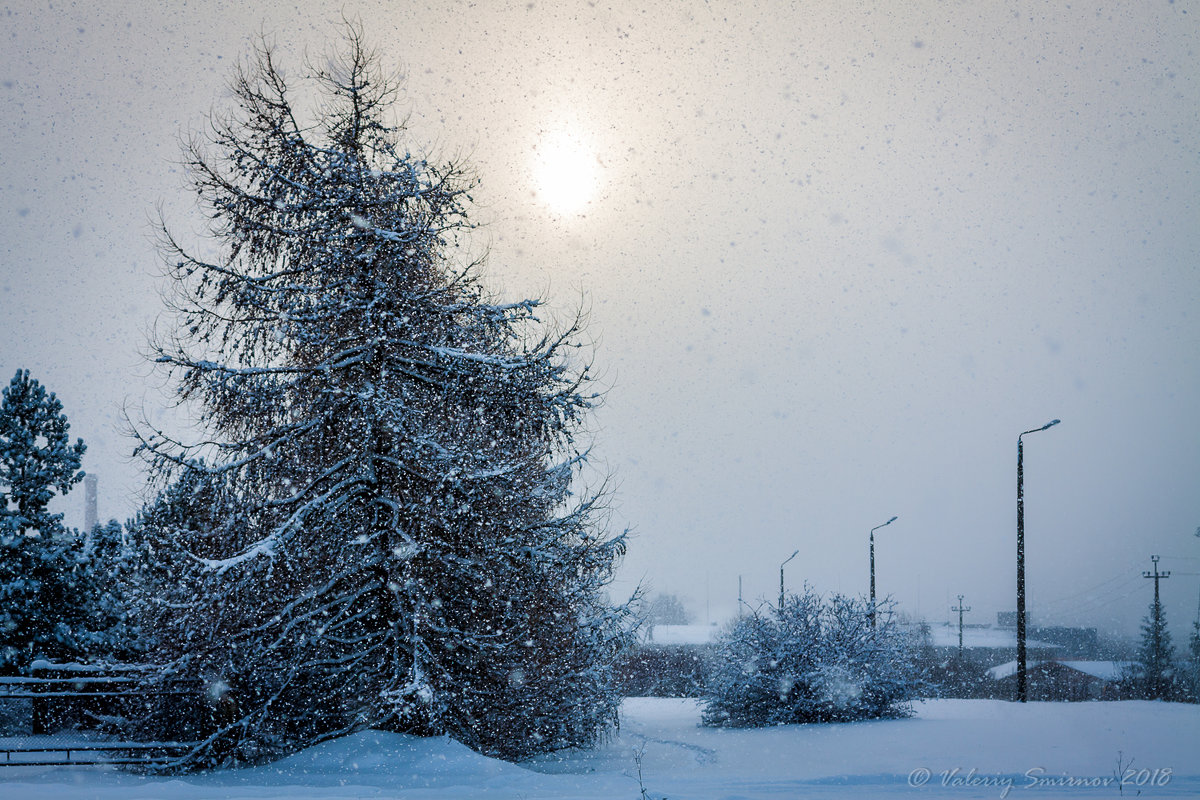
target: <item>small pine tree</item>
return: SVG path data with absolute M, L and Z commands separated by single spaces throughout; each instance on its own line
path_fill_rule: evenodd
M 0 672 L 13 672 L 26 667 L 33 658 L 70 659 L 83 654 L 87 641 L 86 610 L 82 601 L 84 581 L 80 563 L 80 543 L 77 536 L 62 525 L 62 514 L 52 514 L 47 507 L 55 494 L 65 494 L 85 476 L 79 467 L 86 448 L 82 440 L 70 443 L 69 425 L 60 401 L 25 370 L 18 370 L 0 401 L 0 647 Z
M 813 722 L 845 721 L 907 715 L 918 686 L 914 646 L 885 605 L 876 609 L 876 625 L 872 625 L 869 603 L 837 594 L 825 602 L 809 588 L 802 594 L 787 597 L 782 608 L 764 612 L 757 611 L 739 619 L 720 642 L 719 665 L 710 680 L 703 717 L 704 725 L 742 727 Z
M 1145 699 L 1171 699 L 1175 693 L 1174 649 L 1166 621 L 1164 608 L 1156 595 L 1142 626 L 1142 640 L 1134 667 L 1136 691 Z

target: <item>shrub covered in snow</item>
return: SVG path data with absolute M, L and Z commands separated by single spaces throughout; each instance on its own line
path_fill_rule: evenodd
M 610 667 L 628 637 L 623 608 L 611 606 L 603 590 L 625 545 L 599 525 L 597 496 L 572 489 L 586 456 L 582 422 L 597 399 L 580 352 L 580 321 L 555 328 L 540 321 L 539 301 L 499 302 L 484 288 L 467 247 L 470 176 L 457 164 L 434 165 L 408 152 L 390 115 L 397 89 L 351 28 L 345 48 L 311 76 L 322 96 L 305 121 L 267 46 L 233 80 L 238 112 L 213 122 L 211 141 L 193 143 L 185 158 L 218 246 L 212 255 L 190 253 L 163 229 L 179 321 L 172 335 L 155 342 L 156 360 L 173 372 L 181 402 L 196 410 L 206 434 L 186 444 L 143 425 L 141 447 L 163 492 L 141 517 L 133 534 L 144 554 L 141 624 L 155 639 L 164 679 L 201 678 L 211 687 L 211 719 L 189 765 L 280 754 L 369 726 L 420 734 L 448 734 L 482 752 L 510 757 L 594 742 L 614 720 L 619 699 Z M 149 736 L 177 723 L 160 715 L 143 721 Z
M 803 594 L 786 597 L 782 608 L 759 610 L 737 620 L 719 642 L 719 663 L 710 680 L 703 719 L 706 725 L 740 727 L 908 716 L 918 683 L 912 646 L 887 607 L 878 607 L 874 626 L 867 602 L 837 594 L 826 601 L 807 588 Z

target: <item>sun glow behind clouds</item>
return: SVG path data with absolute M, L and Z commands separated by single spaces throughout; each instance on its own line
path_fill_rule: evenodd
M 578 133 L 566 130 L 545 132 L 538 142 L 535 152 L 534 177 L 538 198 L 553 211 L 562 215 L 575 215 L 581 213 L 592 198 L 598 179 L 598 159 L 591 145 Z

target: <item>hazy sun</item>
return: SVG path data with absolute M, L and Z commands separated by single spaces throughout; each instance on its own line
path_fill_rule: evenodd
M 591 198 L 596 187 L 598 175 L 596 154 L 583 138 L 565 131 L 543 133 L 535 152 L 534 175 L 538 197 L 556 213 L 564 215 L 571 215 L 581 213 Z

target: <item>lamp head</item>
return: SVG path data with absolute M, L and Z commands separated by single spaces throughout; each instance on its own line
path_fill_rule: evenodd
M 870 534 L 873 541 L 873 535 L 875 530 L 885 527 L 893 522 L 898 519 L 898 516 L 894 516 L 887 520 L 886 522 L 872 528 Z
M 1057 419 L 1052 420 L 1039 428 L 1029 430 L 1022 432 L 1018 438 L 1018 440 L 1025 435 L 1032 433 L 1044 431 L 1056 425 L 1060 424 L 1061 420 Z

